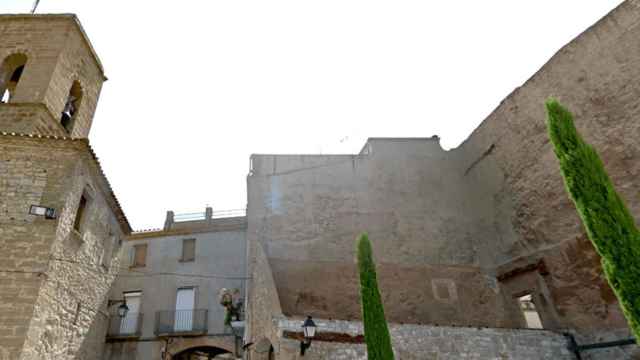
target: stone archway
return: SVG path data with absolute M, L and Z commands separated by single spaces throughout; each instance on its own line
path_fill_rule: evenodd
M 201 360 L 222 359 L 222 357 L 218 357 L 218 355 L 228 354 L 229 356 L 225 358 L 231 359 L 235 358 L 232 353 L 224 349 L 212 346 L 199 346 L 186 349 L 172 356 L 172 360 Z
M 196 355 L 196 353 L 207 354 L 208 351 L 216 359 L 222 359 L 221 354 L 234 354 L 236 350 L 235 338 L 232 336 L 208 336 L 206 337 L 200 336 L 198 337 L 178 337 L 169 339 L 169 343 L 167 347 L 169 354 L 171 354 L 171 359 L 181 360 L 186 359 L 191 360 L 196 360 L 207 359 L 207 356 L 198 357 L 194 356 L 190 359 L 187 355 L 189 354 Z M 179 355 L 182 357 L 177 357 Z

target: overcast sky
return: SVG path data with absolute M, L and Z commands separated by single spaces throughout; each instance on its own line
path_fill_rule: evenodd
M 109 81 L 105 82 L 89 139 L 134 229 L 162 227 L 166 210 L 181 212 L 203 211 L 207 204 L 218 210 L 246 207 L 246 177 L 251 153 L 358 153 L 367 137 L 427 137 L 438 133 L 446 149 L 458 146 L 509 93 L 532 75 L 561 47 L 619 4 L 621 0 L 442 1 L 264 0 L 202 1 L 42 0 L 37 13 L 77 13 L 103 64 Z M 33 0 L 0 0 L 0 12 L 28 12 Z

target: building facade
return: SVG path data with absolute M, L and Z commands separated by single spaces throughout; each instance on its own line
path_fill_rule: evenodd
M 234 358 L 242 353 L 242 328 L 234 328 L 225 320 L 226 310 L 220 303 L 220 294 L 225 288 L 232 297 L 233 305 L 242 312 L 246 278 L 246 219 L 243 211 L 225 212 L 215 212 L 209 207 L 206 212 L 199 214 L 178 215 L 168 212 L 164 229 L 134 233 L 125 240 L 121 252 L 121 271 L 109 294 L 109 300 L 126 300 L 129 311 L 125 317 L 119 317 L 113 307 L 107 334 L 107 343 L 104 360 L 183 359 L 207 359 L 209 355 Z
M 247 214 L 217 213 L 209 208 L 201 215 L 184 216 L 168 211 L 164 229 L 133 233 L 87 140 L 104 77 L 103 66 L 74 15 L 0 15 L 0 250 L 0 359 L 204 359 L 211 358 L 280 359 L 366 359 L 360 311 L 354 244 L 359 233 L 367 231 L 373 243 L 380 285 L 397 359 L 632 359 L 639 355 L 614 294 L 603 277 L 600 262 L 563 187 L 558 165 L 546 133 L 544 102 L 549 95 L 557 97 L 575 112 L 578 130 L 598 149 L 614 182 L 636 218 L 640 218 L 640 140 L 640 85 L 640 0 L 628 0 L 559 51 L 542 69 L 505 99 L 459 148 L 444 152 L 437 138 L 370 138 L 358 155 L 253 155 L 247 182 Z M 303 338 L 300 326 L 307 315 L 316 318 L 318 332 L 303 357 L 299 347 Z M 578 345 L 618 342 L 618 346 L 587 349 Z M 126 304 L 126 313 L 117 313 Z
M 0 248 L 3 254 L 0 262 L 0 359 L 94 359 L 102 352 L 108 315 L 104 300 L 118 271 L 118 254 L 121 241 L 131 229 L 87 140 L 100 89 L 105 78 L 102 67 L 76 17 L 72 15 L 48 15 L 44 16 L 0 15 L 0 172 Z

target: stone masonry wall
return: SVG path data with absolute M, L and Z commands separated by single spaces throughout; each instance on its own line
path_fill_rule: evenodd
M 47 134 L 63 137 L 68 135 L 64 129 L 60 124 L 53 116 L 45 105 L 40 103 L 9 103 L 7 104 L 0 104 L 0 123 L 3 129 L 7 129 L 11 132 L 20 133 Z
M 549 331 L 475 328 L 461 327 L 445 327 L 390 324 L 390 330 L 396 360 L 447 360 L 470 359 L 484 360 L 489 359 L 537 360 L 550 359 L 548 360 L 575 359 L 574 354 L 569 351 L 567 339 L 563 335 Z M 276 358 L 289 360 L 298 359 L 367 360 L 366 345 L 362 343 L 351 343 L 338 341 L 313 341 L 303 358 L 299 354 L 299 339 L 282 338 Z M 318 327 L 318 332 L 341 334 L 343 338 L 353 338 L 363 335 L 362 322 L 330 321 L 314 319 Z M 278 323 L 281 334 L 285 331 L 296 333 L 301 331 L 302 320 L 284 319 Z
M 16 139 L 0 135 L 0 248 L 4 250 L 0 262 L 0 292 L 2 299 L 0 303 L 0 359 L 5 360 L 18 359 L 22 348 L 40 289 L 46 278 L 45 274 L 54 237 L 56 225 L 54 221 L 28 215 L 30 204 L 39 204 L 60 209 L 59 194 L 63 193 L 65 176 L 68 165 L 57 161 L 58 156 L 73 156 L 73 152 L 66 150 L 56 156 L 43 149 L 32 149 Z
M 37 133 L 51 135 L 68 135 L 60 124 L 60 115 L 63 109 L 73 81 L 78 80 L 82 86 L 83 94 L 81 103 L 76 115 L 72 133 L 72 137 L 87 137 L 90 129 L 102 84 L 105 79 L 102 68 L 75 15 L 0 15 L 0 65 L 8 55 L 19 53 L 25 54 L 28 58 L 12 103 L 28 105 L 35 108 L 31 111 L 41 111 L 38 104 L 45 105 L 47 116 L 46 123 L 35 121 L 31 116 L 8 116 L 13 114 L 5 109 L 0 110 L 0 127 L 2 131 L 22 133 Z M 0 108 L 8 106 L 4 103 Z
M 264 345 L 277 344 L 278 334 L 277 321 L 284 317 L 282 313 L 279 296 L 266 255 L 260 243 L 254 241 L 247 243 L 248 251 L 247 250 L 250 279 L 247 288 L 246 323 L 244 343 L 252 343 L 261 345 L 249 347 L 248 352 L 248 358 L 254 360 L 271 360 L 266 357 L 269 346 Z M 256 236 L 256 234 L 247 234 L 247 238 Z
M 112 206 L 112 196 L 88 147 L 83 141 L 60 140 L 1 135 L 0 140 L 0 188 L 8 194 L 14 192 L 13 198 L 0 196 L 0 228 L 2 247 L 8 256 L 1 258 L 0 289 L 3 299 L 0 309 L 0 359 L 94 359 L 101 353 L 104 342 L 106 312 L 103 303 L 119 266 L 117 258 L 118 240 L 128 229 L 118 221 Z M 80 233 L 72 229 L 81 191 L 91 195 Z M 55 221 L 28 215 L 29 206 L 26 202 L 52 207 L 58 211 L 58 217 Z
M 254 155 L 248 183 L 248 212 L 249 242 L 256 241 L 264 247 L 273 275 L 284 314 L 289 315 L 308 315 L 349 320 L 360 318 L 358 284 L 354 264 L 355 239 L 363 230 L 369 233 L 377 260 L 382 291 L 390 320 L 395 322 L 434 323 L 486 326 L 519 326 L 521 317 L 517 309 L 505 307 L 495 276 L 485 267 L 488 249 L 478 246 L 495 240 L 497 231 L 502 231 L 503 236 L 513 236 L 508 223 L 497 217 L 484 191 L 477 191 L 464 175 L 465 159 L 454 153 L 444 151 L 436 138 L 426 139 L 370 139 L 360 155 Z
M 355 283 L 349 275 L 353 262 L 353 241 L 360 231 L 369 231 L 381 271 L 380 276 L 387 308 L 398 311 L 392 321 L 432 322 L 428 316 L 415 315 L 426 302 L 427 308 L 438 314 L 438 290 L 428 291 L 438 279 L 436 288 L 459 289 L 455 268 L 448 271 L 451 277 L 432 279 L 434 271 L 419 268 L 423 266 L 483 268 L 486 282 L 474 282 L 464 296 L 472 298 L 471 305 L 488 304 L 481 325 L 518 327 L 523 323 L 514 298 L 531 292 L 546 328 L 576 330 L 579 344 L 630 337 L 626 322 L 600 268 L 599 258 L 585 234 L 574 207 L 567 196 L 546 130 L 544 100 L 553 94 L 574 111 L 579 131 L 598 149 L 613 180 L 635 216 L 640 218 L 640 160 L 640 124 L 640 87 L 635 79 L 640 78 L 640 0 L 629 0 L 558 52 L 542 69 L 508 97 L 459 148 L 444 153 L 437 144 L 406 146 L 418 140 L 372 139 L 358 156 L 253 155 L 248 183 L 249 203 L 249 230 L 265 248 L 285 314 L 317 313 L 332 318 L 349 319 L 358 310 L 344 305 L 356 301 Z M 413 273 L 423 275 L 410 281 L 416 286 L 410 289 L 383 285 L 386 279 L 400 278 Z M 324 282 L 305 289 L 304 280 L 314 279 L 314 274 L 323 274 Z M 475 311 L 462 311 L 464 319 Z
M 505 99 L 456 152 L 464 153 L 471 167 L 474 157 L 480 159 L 467 175 L 480 181 L 487 176 L 501 177 L 499 189 L 491 195 L 496 208 L 512 223 L 517 236 L 504 238 L 495 243 L 492 262 L 501 267 L 514 267 L 509 264 L 533 262 L 543 258 L 549 273 L 544 282 L 557 313 L 556 323 L 558 327 L 575 329 L 588 337 L 578 338 L 581 343 L 630 337 L 626 325 L 614 295 L 603 277 L 599 258 L 587 237 L 572 203 L 566 193 L 555 156 L 546 131 L 544 101 L 550 96 L 555 96 L 575 114 L 577 127 L 587 141 L 595 146 L 618 191 L 627 203 L 636 220 L 640 220 L 640 122 L 640 44 L 637 40 L 640 35 L 640 1 L 629 0 L 564 47 L 537 73 Z M 481 155 L 492 149 L 486 157 Z

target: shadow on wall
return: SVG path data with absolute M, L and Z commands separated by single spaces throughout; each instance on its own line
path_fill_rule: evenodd
M 77 360 L 83 360 L 98 359 L 102 357 L 104 351 L 106 334 L 108 323 L 108 317 L 104 312 L 99 312 L 94 318 L 94 320 L 89 328 L 88 333 L 84 336 L 79 348 L 74 359 Z

